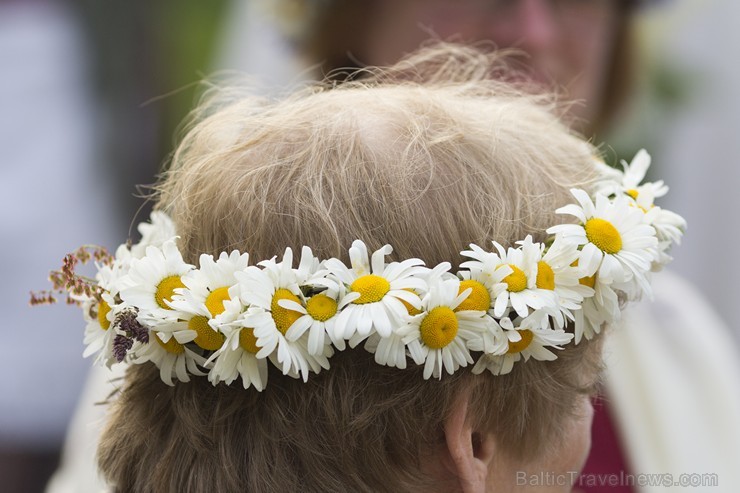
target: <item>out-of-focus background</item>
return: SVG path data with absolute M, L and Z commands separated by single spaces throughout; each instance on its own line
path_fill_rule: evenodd
M 79 311 L 62 305 L 29 308 L 28 291 L 46 288 L 47 271 L 58 266 L 63 255 L 85 242 L 114 247 L 136 233 L 130 226 L 146 218 L 148 206 L 135 186 L 151 184 L 174 144 L 177 126 L 197 99 L 197 83 L 206 76 L 222 70 L 245 72 L 261 77 L 266 88 L 282 88 L 306 76 L 308 63 L 299 58 L 270 13 L 267 0 L 166 0 L 155 2 L 72 0 L 1 0 L 0 5 L 0 195 L 3 323 L 0 329 L 0 490 L 7 492 L 39 492 L 57 464 L 66 428 L 91 363 L 81 358 L 83 324 Z M 740 339 L 740 323 L 736 312 L 740 263 L 735 260 L 736 246 L 740 241 L 740 157 L 740 64 L 736 63 L 740 39 L 740 3 L 733 0 L 667 0 L 641 10 L 637 23 L 638 85 L 610 133 L 598 137 L 609 144 L 607 155 L 630 158 L 635 150 L 646 146 L 654 156 L 654 175 L 663 178 L 673 190 L 662 204 L 687 218 L 690 228 L 671 268 L 699 286 L 731 328 L 736 344 Z

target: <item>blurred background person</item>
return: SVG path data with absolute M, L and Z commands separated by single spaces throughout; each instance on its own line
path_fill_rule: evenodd
M 539 87 L 556 91 L 565 100 L 575 101 L 564 117 L 577 129 L 597 142 L 617 133 L 617 151 L 605 147 L 606 157 L 631 156 L 637 148 L 665 143 L 654 128 L 656 121 L 644 118 L 647 111 L 660 115 L 662 109 L 686 97 L 680 74 L 667 65 L 646 66 L 637 49 L 637 15 L 656 2 L 621 0 L 411 0 L 335 1 L 287 0 L 236 5 L 226 32 L 226 48 L 219 66 L 269 74 L 275 82 L 287 75 L 308 77 L 334 73 L 339 80 L 352 68 L 391 63 L 431 38 L 473 43 L 488 42 L 499 48 L 514 48 L 522 52 L 517 61 Z M 711 278 L 713 289 L 700 290 L 670 272 L 657 282 L 655 303 L 646 302 L 626 315 L 627 331 L 614 331 L 605 382 L 606 400 L 597 410 L 593 451 L 585 470 L 586 474 L 631 473 L 717 473 L 721 491 L 732 491 L 740 481 L 732 461 L 739 454 L 740 427 L 733 422 L 740 411 L 740 386 L 732 376 L 740 371 L 736 340 L 709 302 L 725 302 L 728 315 L 734 287 L 730 281 L 717 288 L 718 272 L 699 260 L 707 257 L 699 252 L 690 261 Z M 706 216 L 694 218 L 701 231 L 690 230 L 715 250 L 719 244 L 733 244 L 736 228 L 723 229 L 721 239 L 705 226 L 712 214 L 708 210 Z M 673 168 L 692 167 L 696 178 L 699 167 L 680 161 L 662 161 L 658 150 L 658 165 L 670 185 Z M 650 105 L 639 99 L 637 115 L 628 105 L 638 87 L 652 90 Z M 690 208 L 685 199 L 696 195 L 689 190 L 673 198 L 675 209 Z M 720 166 L 711 177 L 710 190 L 716 189 L 717 178 L 737 174 Z M 650 491 L 627 484 L 607 491 Z M 583 485 L 584 490 L 599 491 L 599 485 Z M 656 9 L 654 17 L 666 16 L 665 10 Z M 733 201 L 730 189 L 721 201 Z M 620 124 L 631 126 L 630 131 L 618 131 Z M 705 297 L 700 291 L 723 294 Z
M 740 343 L 740 321 L 733 310 L 738 291 L 733 282 L 740 274 L 740 264 L 734 261 L 733 249 L 720 246 L 740 243 L 738 220 L 719 220 L 718 211 L 740 211 L 740 196 L 733 191 L 740 182 L 740 166 L 733 164 L 740 151 L 740 142 L 735 136 L 740 126 L 740 66 L 730 63 L 740 42 L 740 32 L 735 25 L 740 15 L 740 4 L 732 0 L 373 0 L 367 2 L 324 0 L 254 0 L 234 3 L 223 32 L 223 46 L 214 68 L 240 70 L 266 77 L 268 89 L 277 90 L 298 77 L 314 77 L 334 69 L 389 61 L 431 37 L 471 42 L 490 41 L 502 48 L 515 47 L 528 54 L 520 59 L 536 80 L 551 84 L 564 97 L 577 102 L 569 114 L 576 128 L 600 142 L 607 142 L 606 157 L 631 156 L 638 148 L 647 147 L 655 158 L 654 167 L 675 192 L 665 204 L 685 215 L 692 230 L 678 251 L 672 269 L 694 282 L 730 327 L 734 340 Z M 714 260 L 710 265 L 697 261 L 709 252 Z

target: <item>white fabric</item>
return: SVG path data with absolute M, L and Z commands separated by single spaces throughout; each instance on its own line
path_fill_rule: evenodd
M 111 394 L 120 387 L 126 366 L 122 365 L 115 365 L 112 370 L 97 366 L 90 372 L 83 394 L 80 400 L 69 428 L 60 466 L 57 470 L 47 486 L 47 493 L 97 493 L 109 490 L 97 469 L 96 456 L 98 442 L 105 425 L 105 418 L 109 406 L 105 403 Z
M 646 301 L 627 308 L 624 326 L 611 331 L 605 348 L 607 393 L 622 437 L 626 455 L 632 472 L 636 474 L 671 473 L 676 480 L 681 473 L 718 474 L 718 487 L 704 489 L 713 492 L 736 492 L 740 482 L 740 357 L 729 330 L 696 289 L 673 273 L 665 271 L 654 276 L 655 302 Z M 639 490 L 644 492 L 667 491 L 664 486 Z

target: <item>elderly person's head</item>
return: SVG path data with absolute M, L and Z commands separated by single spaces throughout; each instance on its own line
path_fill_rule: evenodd
M 594 148 L 568 131 L 546 98 L 525 95 L 511 86 L 488 78 L 491 71 L 502 71 L 502 61 L 469 49 L 442 47 L 420 52 L 395 67 L 331 89 L 317 84 L 279 102 L 239 95 L 205 105 L 177 150 L 160 188 L 159 207 L 172 215 L 179 236 L 178 245 L 186 262 L 197 263 L 199 254 L 236 250 L 250 253 L 250 263 L 282 255 L 287 246 L 297 253 L 307 244 L 318 258 L 354 262 L 345 249 L 360 237 L 371 252 L 391 243 L 390 261 L 419 258 L 428 266 L 451 261 L 453 272 L 461 267 L 460 251 L 472 243 L 489 247 L 494 240 L 508 248 L 529 235 L 544 242 L 547 228 L 564 220 L 554 210 L 572 201 L 570 187 L 588 187 L 594 181 Z M 600 366 L 599 339 L 564 345 L 554 361 L 520 360 L 504 375 L 442 360 L 429 379 L 430 365 L 418 364 L 413 350 L 391 365 L 378 364 L 380 343 L 360 338 L 329 357 L 330 369 L 302 378 L 271 363 L 260 377 L 268 381 L 248 388 L 198 377 L 168 387 L 153 364 L 132 365 L 116 401 L 99 452 L 102 471 L 117 491 L 311 491 L 506 491 L 531 473 L 578 471 L 590 447 L 590 393 Z M 253 356 L 260 348 L 246 324 L 238 344 Z M 512 355 L 522 352 L 532 341 L 526 334 L 503 349 Z M 272 314 L 296 306 L 277 302 Z M 480 351 L 462 346 L 462 351 L 478 358 Z M 418 308 L 396 303 L 411 316 Z M 172 352 L 182 351 L 171 338 L 168 346 Z

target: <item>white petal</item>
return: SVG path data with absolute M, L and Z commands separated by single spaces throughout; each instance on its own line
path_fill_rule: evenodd
M 391 322 L 386 311 L 386 309 L 382 302 L 380 302 L 371 304 L 371 310 L 373 323 L 378 334 L 382 337 L 386 337 L 390 336 L 392 328 Z

